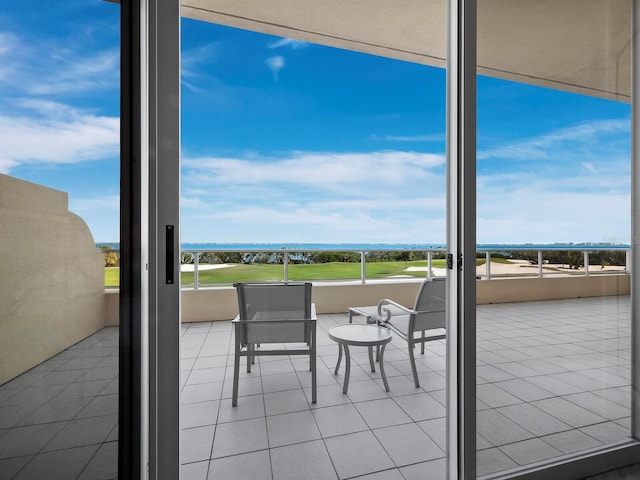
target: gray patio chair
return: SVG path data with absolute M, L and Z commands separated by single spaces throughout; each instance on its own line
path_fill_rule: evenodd
M 419 388 L 419 383 L 414 354 L 414 347 L 416 343 L 421 343 L 421 354 L 424 354 L 426 342 L 443 339 L 446 337 L 445 328 L 445 302 L 446 278 L 428 278 L 422 284 L 416 297 L 415 303 L 412 310 L 389 299 L 381 299 L 377 306 L 363 307 L 353 307 L 350 311 L 350 322 L 352 313 L 363 315 L 379 324 L 387 327 L 407 342 L 410 360 L 415 386 Z
M 247 372 L 250 372 L 256 356 L 281 355 L 309 355 L 312 380 L 312 403 L 316 403 L 316 316 L 315 307 L 311 300 L 311 283 L 236 283 L 239 310 L 239 314 L 233 321 L 235 337 L 234 371 L 232 405 L 237 406 L 240 357 L 247 357 Z M 284 348 L 263 349 L 259 348 L 263 344 L 289 344 L 287 343 L 301 344 L 288 349 L 283 345 Z

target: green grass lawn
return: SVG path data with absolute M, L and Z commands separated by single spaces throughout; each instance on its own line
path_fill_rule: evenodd
M 283 265 L 259 264 L 249 265 L 237 264 L 232 267 L 209 270 L 200 270 L 199 275 L 199 284 L 230 284 L 234 282 L 249 281 L 282 281 L 284 273 Z M 288 264 L 288 279 L 294 281 L 317 280 L 347 280 L 360 278 L 360 263 L 328 262 L 330 263 L 306 264 Z M 366 279 L 377 279 L 400 275 L 422 278 L 426 276 L 426 271 L 406 272 L 406 268 L 412 266 L 427 267 L 426 260 L 413 261 L 371 262 L 366 264 Z M 119 283 L 119 267 L 105 267 L 105 287 L 117 287 Z M 193 272 L 181 272 L 181 281 L 183 285 L 193 284 Z M 434 259 L 432 263 L 434 268 L 445 268 L 445 259 Z M 485 263 L 484 257 L 476 260 L 477 266 Z M 491 260 L 508 264 L 508 260 L 497 258 Z

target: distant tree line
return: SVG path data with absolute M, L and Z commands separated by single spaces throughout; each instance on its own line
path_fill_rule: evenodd
M 551 264 L 565 266 L 570 269 L 577 269 L 584 266 L 584 256 L 583 251 L 573 250 L 569 251 L 553 250 L 548 251 L 543 251 L 543 260 Z M 621 250 L 604 250 L 602 251 L 593 251 L 588 253 L 589 265 L 599 265 L 603 268 L 607 266 L 621 266 L 626 264 L 626 252 Z M 507 258 L 526 260 L 533 264 L 538 264 L 538 251 L 510 251 Z M 491 254 L 493 256 L 498 254 Z
M 284 252 L 201 252 L 199 256 L 198 263 L 207 264 L 239 263 L 246 264 L 282 264 L 284 260 Z M 344 263 L 360 263 L 360 253 L 351 251 L 314 251 L 300 252 L 288 251 L 289 264 L 305 264 L 339 262 Z M 402 251 L 373 251 L 365 253 L 367 262 L 403 261 L 426 260 L 428 255 L 426 251 L 412 250 L 404 250 Z M 194 253 L 184 252 L 181 256 L 181 263 L 186 264 L 194 264 Z M 433 252 L 433 258 L 445 258 L 445 252 Z

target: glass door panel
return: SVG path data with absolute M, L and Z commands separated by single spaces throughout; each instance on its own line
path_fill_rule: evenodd
M 379 474 L 396 477 L 444 479 L 446 472 L 446 348 L 439 328 L 426 331 L 434 339 L 412 349 L 396 330 L 382 357 L 390 390 L 386 391 L 379 363 L 372 369 L 366 348 L 352 347 L 350 379 L 344 394 L 344 361 L 336 374 L 338 347 L 327 332 L 335 325 L 349 322 L 349 307 L 374 306 L 386 297 L 413 309 L 424 277 L 445 277 L 445 69 L 228 27 L 186 18 L 182 22 L 182 227 L 184 283 L 182 293 L 182 471 L 186 478 L 231 478 L 250 468 L 270 478 L 298 478 L 306 474 L 316 478 L 347 478 Z M 317 312 L 317 403 L 312 402 L 309 360 L 301 356 L 257 357 L 249 373 L 243 357 L 240 368 L 238 405 L 232 406 L 234 337 L 230 320 L 238 313 L 233 281 L 311 280 Z M 366 316 L 354 312 L 354 323 L 366 323 Z M 410 355 L 415 357 L 416 386 Z M 437 313 L 444 322 L 444 306 Z
M 630 45 L 621 39 L 630 28 L 630 5 L 597 1 L 583 2 L 478 2 L 477 199 L 478 282 L 477 335 L 477 475 L 513 471 L 630 439 L 630 317 L 629 278 L 625 256 L 630 240 Z
M 118 370 L 119 168 L 119 5 L 105 2 L 68 2 L 60 4 L 35 0 L 3 5 L 0 26 L 0 111 L 0 258 L 0 470 L 3 478 L 18 479 L 62 478 L 76 479 L 115 478 L 118 474 Z

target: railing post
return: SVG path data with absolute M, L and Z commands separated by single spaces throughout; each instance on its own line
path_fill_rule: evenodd
M 487 279 L 491 279 L 491 270 L 490 266 L 491 260 L 491 253 L 492 252 L 488 251 L 486 252 L 485 253 L 486 273 L 486 277 Z
M 361 250 L 360 254 L 361 258 L 361 284 L 365 284 L 366 275 L 365 256 L 365 252 Z
M 193 277 L 194 285 L 194 289 L 197 290 L 199 286 L 199 257 L 200 253 L 196 251 L 193 253 L 194 257 L 194 273 Z
M 433 266 L 433 254 L 432 250 L 428 250 L 427 255 L 427 264 L 428 262 L 427 269 L 427 277 L 429 278 L 433 277 L 432 264 Z
M 284 277 L 284 282 L 288 282 L 288 262 L 289 258 L 288 253 L 288 251 L 285 247 L 283 257 Z
M 538 276 L 542 278 L 543 276 L 543 261 L 544 261 L 543 257 L 543 253 L 542 251 L 538 251 Z
M 588 251 L 584 251 L 583 253 L 584 263 L 584 275 L 587 276 L 589 275 L 589 253 Z

